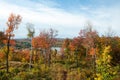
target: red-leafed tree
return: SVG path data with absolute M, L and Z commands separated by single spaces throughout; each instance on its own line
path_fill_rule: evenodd
M 81 60 L 83 56 L 85 51 L 83 45 L 82 46 L 83 38 L 81 37 L 77 37 L 73 38 L 73 39 L 71 43 L 70 42 L 70 47 L 71 53 L 75 54 L 73 55 L 75 62 L 76 60 L 76 64 L 78 67 L 78 64 L 80 60 L 80 58 Z
M 94 30 L 92 30 L 92 26 L 93 25 L 89 24 L 86 26 L 88 27 L 80 31 L 79 36 L 82 37 L 83 37 L 83 41 L 82 44 L 86 50 L 86 57 L 88 55 L 88 51 L 92 48 L 96 47 L 96 42 L 97 40 L 96 39 L 98 36 L 97 32 Z
M 11 46 L 15 46 L 16 44 L 16 43 L 14 39 L 11 39 L 9 45 Z M 3 40 L 3 43 L 6 44 L 7 43 L 7 39 Z
M 73 50 L 76 56 L 76 59 L 79 58 L 81 59 L 85 57 L 84 56 L 86 53 L 86 58 L 84 59 L 90 59 L 94 60 L 93 63 L 94 62 L 96 61 L 93 59 L 95 59 L 95 51 L 97 50 L 95 50 L 97 46 L 97 38 L 99 37 L 96 31 L 92 29 L 92 26 L 89 22 L 86 27 L 87 28 L 85 28 L 81 30 L 80 31 L 79 36 L 73 39 L 73 40 L 70 45 L 72 52 Z M 91 55 L 89 58 L 88 55 Z M 92 55 L 92 59 L 91 57 Z
M 91 55 L 92 55 L 92 59 L 93 69 L 95 73 L 95 65 L 96 55 L 97 41 L 98 36 L 99 37 L 96 31 L 92 29 L 92 25 L 89 23 L 87 24 L 87 28 L 84 29 L 78 34 L 83 37 L 83 43 L 82 44 L 83 46 L 86 50 L 86 56 L 88 59 L 88 54 Z
M 51 56 L 50 58 L 51 54 L 50 55 L 51 51 L 51 48 L 55 45 L 56 39 L 55 38 L 57 35 L 57 31 L 52 29 L 47 30 L 49 31 L 45 31 L 45 30 L 40 32 L 39 36 L 33 38 L 32 41 L 32 45 L 34 48 L 38 48 L 42 50 L 42 51 L 45 56 L 45 64 L 47 61 L 49 66 L 50 64 L 50 60 Z
M 10 50 L 10 46 L 11 38 L 15 36 L 14 35 L 13 31 L 19 27 L 17 26 L 21 23 L 21 19 L 22 19 L 20 15 L 10 14 L 10 15 L 7 22 L 7 27 L 5 35 L 6 35 L 7 39 L 6 38 L 7 51 L 5 52 L 6 54 L 6 70 L 8 74 L 9 70 L 8 59 L 9 52 Z

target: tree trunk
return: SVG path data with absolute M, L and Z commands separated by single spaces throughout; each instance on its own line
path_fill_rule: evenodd
M 46 51 L 47 53 L 46 49 L 43 49 L 44 60 L 45 68 L 47 64 L 47 55 Z
M 93 59 L 93 69 L 95 75 L 96 73 L 96 61 L 95 63 L 96 59 L 96 50 L 94 50 L 95 54 L 94 52 Z
M 9 52 L 10 40 L 10 35 L 8 38 L 7 45 L 6 58 L 6 71 L 8 74 L 9 70 L 9 63 L 8 58 Z
M 31 49 L 30 56 L 30 60 L 29 69 L 31 69 L 32 61 L 32 51 Z
M 76 61 L 77 64 L 77 68 L 78 66 L 78 54 L 77 52 L 76 57 L 77 63 Z
M 32 36 L 31 38 L 31 49 L 30 56 L 30 60 L 29 69 L 31 69 L 32 61 Z
M 48 65 L 50 68 L 51 60 L 51 50 L 49 50 L 48 55 Z
M 86 59 L 88 56 L 88 48 L 86 48 Z

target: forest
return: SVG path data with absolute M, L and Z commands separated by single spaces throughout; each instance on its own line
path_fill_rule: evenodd
M 7 29 L 3 32 L 4 31 L 0 31 L 0 80 L 120 80 L 120 37 L 118 36 L 113 35 L 112 32 L 109 32 L 105 35 L 100 36 L 100 34 L 95 30 L 94 30 L 92 25 L 88 23 L 87 26 L 80 30 L 80 31 L 77 36 L 71 39 L 72 38 L 67 38 L 62 41 L 59 43 L 57 38 L 58 32 L 57 30 L 51 28 L 51 29 L 41 31 L 38 36 L 35 36 L 35 30 L 32 24 L 31 23 L 27 23 L 26 28 L 28 32 L 26 35 L 29 39 L 30 44 L 28 46 L 30 47 L 16 48 L 16 42 L 14 38 L 15 34 L 14 31 L 18 29 L 20 26 L 22 19 L 21 15 L 11 14 L 10 15 L 6 24 Z M 54 47 L 59 45 L 55 45 L 60 43 L 60 50 L 55 49 L 51 49 Z

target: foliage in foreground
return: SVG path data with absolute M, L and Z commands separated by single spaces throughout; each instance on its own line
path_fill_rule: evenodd
M 116 67 L 112 67 L 114 66 L 110 65 L 110 62 L 112 58 L 109 54 L 110 50 L 110 46 L 106 47 L 105 48 L 99 57 L 97 57 L 96 62 L 96 71 L 94 74 L 93 65 L 90 65 L 91 61 L 86 60 L 77 62 L 79 63 L 78 64 L 77 66 L 76 61 L 75 59 L 71 60 L 69 60 L 66 58 L 63 59 L 58 56 L 54 59 L 52 61 L 50 67 L 45 64 L 40 60 L 36 63 L 33 64 L 31 69 L 29 69 L 29 65 L 27 61 L 25 61 L 17 63 L 15 62 L 11 63 L 12 65 L 10 67 L 10 72 L 8 73 L 5 72 L 5 69 L 2 69 L 0 72 L 0 80 L 114 80 L 114 78 L 117 78 L 118 72 L 118 66 Z M 0 65 L 1 68 L 4 65 Z

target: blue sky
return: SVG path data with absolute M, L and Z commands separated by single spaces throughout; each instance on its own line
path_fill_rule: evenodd
M 6 23 L 8 16 L 9 18 L 10 13 L 20 14 L 22 17 L 22 22 L 18 29 L 15 32 L 16 35 L 15 38 L 26 38 L 27 36 L 26 23 L 30 22 L 30 23 L 34 24 L 35 30 L 36 28 L 36 33 L 35 35 L 37 36 L 41 30 L 52 28 L 58 30 L 58 37 L 66 38 L 67 37 L 72 38 L 76 36 L 78 36 L 79 31 L 84 28 L 88 21 L 92 23 L 93 24 L 93 28 L 97 30 L 100 34 L 105 34 L 105 32 L 108 32 L 108 28 L 112 28 L 110 29 L 115 32 L 116 35 L 120 36 L 119 28 L 120 26 L 120 0 L 0 0 L 0 30 L 4 30 L 7 28 Z

